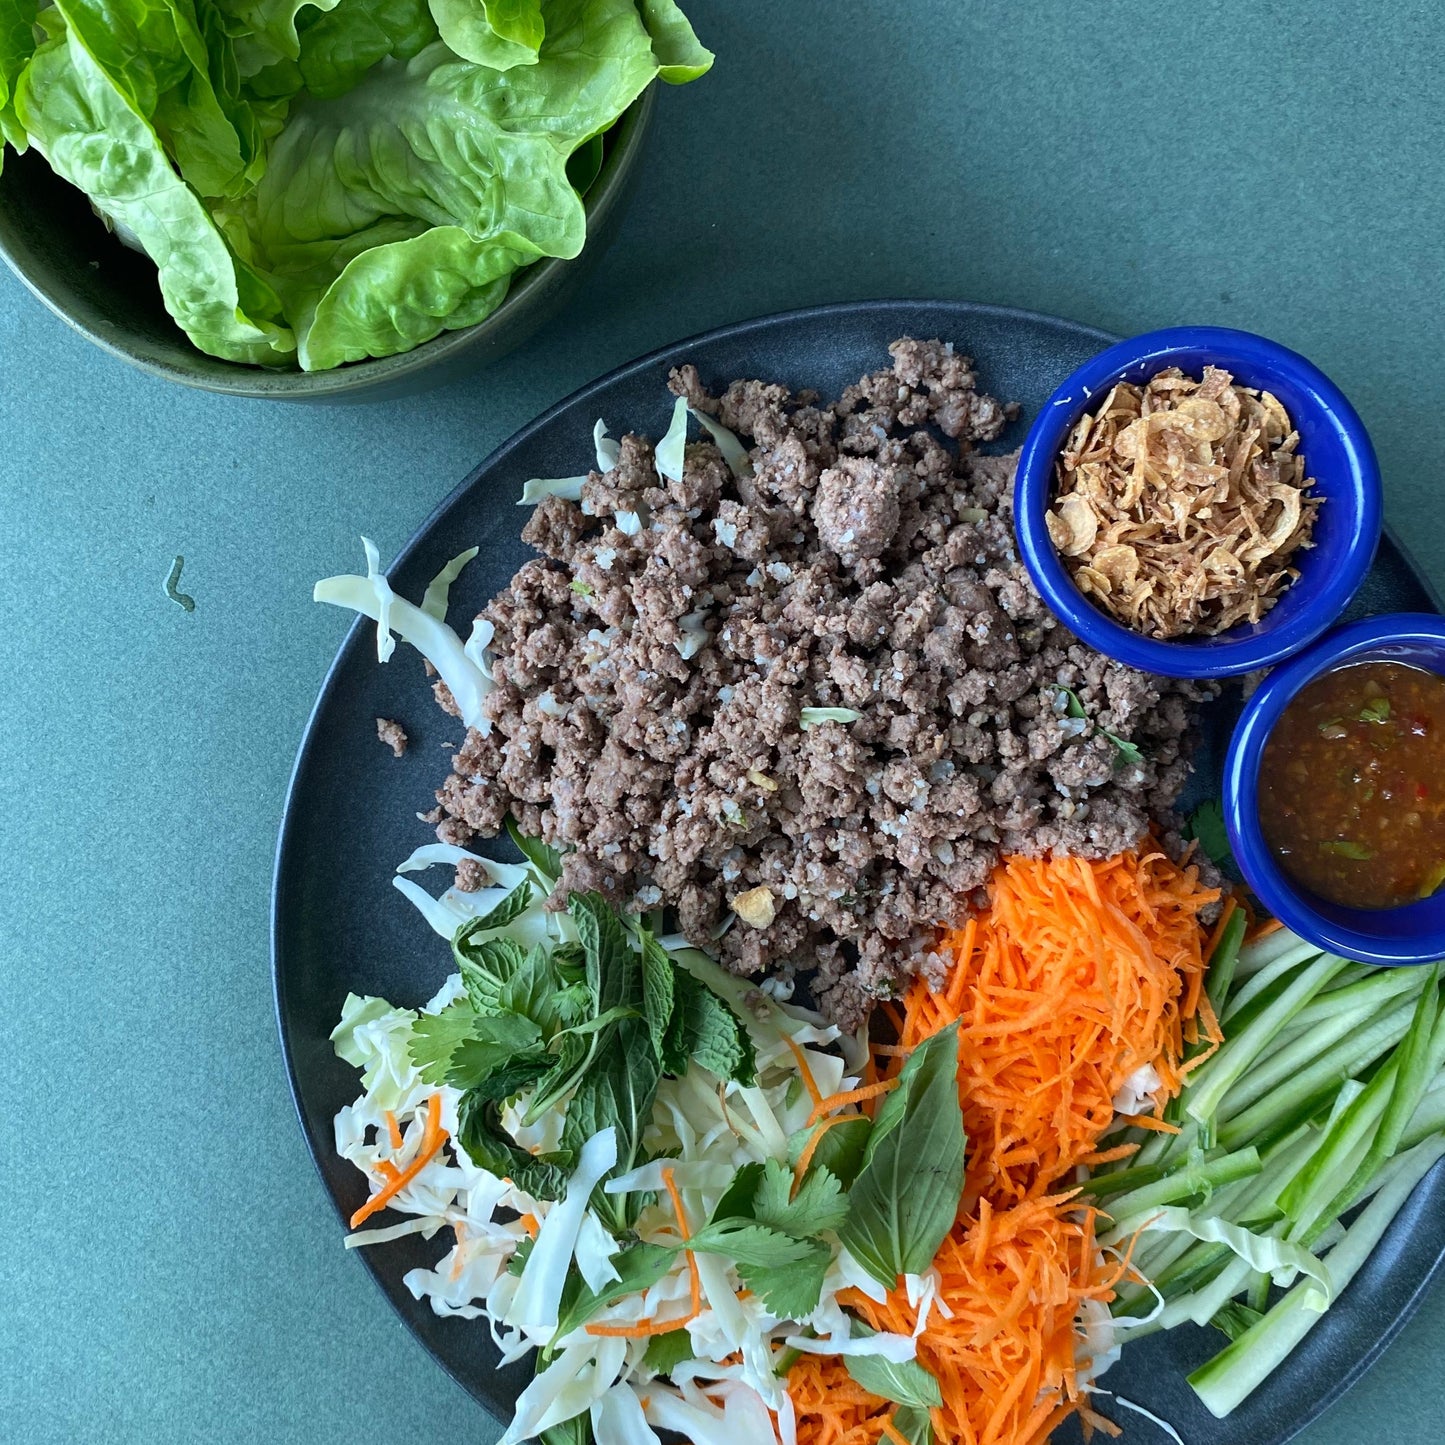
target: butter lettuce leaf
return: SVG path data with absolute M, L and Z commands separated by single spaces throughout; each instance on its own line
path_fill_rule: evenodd
M 430 0 L 431 12 L 443 38 L 451 49 L 460 57 L 499 71 L 537 63 L 545 31 L 541 0 Z
M 15 114 L 13 102 L 16 82 L 35 49 L 35 34 L 34 25 L 37 8 L 35 0 L 0 0 L 0 167 L 3 167 L 4 147 L 7 142 L 22 154 L 29 144 L 26 135 Z
M 710 69 L 715 59 L 713 53 L 700 44 L 691 25 L 674 0 L 638 0 L 640 10 L 651 39 L 652 48 L 659 67 L 658 76 L 667 83 L 682 84 L 700 77 Z
M 233 254 L 201 202 L 171 166 L 155 129 L 134 107 L 74 35 L 67 31 L 42 45 L 22 74 L 16 94 L 16 114 L 33 142 L 58 174 L 87 193 L 113 224 L 130 236 L 157 264 L 162 295 L 168 311 L 201 350 L 230 360 L 264 364 L 285 361 L 295 350 L 294 336 L 280 320 L 279 297 Z

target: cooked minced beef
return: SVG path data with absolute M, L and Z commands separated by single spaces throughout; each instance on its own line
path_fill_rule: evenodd
M 814 998 L 845 1023 L 919 967 L 933 969 L 934 925 L 956 916 L 1002 852 L 1111 854 L 1133 845 L 1154 819 L 1163 821 L 1187 774 L 1186 738 L 1198 686 L 1148 677 L 1091 652 L 1049 615 L 1014 553 L 1009 496 L 1015 458 L 976 455 L 973 444 L 998 437 L 1008 413 L 976 388 L 972 362 L 938 341 L 901 340 L 892 346 L 893 368 L 866 377 L 830 407 L 762 381 L 736 381 L 715 400 L 690 366 L 673 373 L 672 390 L 752 442 L 752 475 L 734 478 L 711 440 L 689 444 L 681 482 L 661 479 L 647 438 L 624 436 L 616 468 L 587 476 L 580 506 L 553 496 L 540 502 L 523 535 L 540 553 L 484 611 L 495 627 L 489 737 L 471 730 L 441 791 L 441 838 L 456 843 L 498 833 L 506 815 L 569 853 L 555 900 L 588 888 L 635 907 L 675 906 L 681 930 L 744 974 L 811 972 Z M 857 721 L 802 725 L 803 707 L 856 709 Z M 628 536 L 609 518 L 635 511 L 651 524 Z M 1137 744 L 1144 763 L 1128 764 L 1106 732 Z M 739 896 L 740 921 L 714 941 Z M 1068 688 L 1088 717 L 1070 718 Z
M 408 744 L 408 737 L 403 727 L 395 720 L 377 717 L 375 721 L 379 740 L 391 749 L 395 757 L 399 758 L 404 755 Z

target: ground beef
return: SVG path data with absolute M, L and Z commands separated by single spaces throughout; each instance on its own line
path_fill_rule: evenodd
M 380 741 L 391 748 L 394 756 L 399 758 L 405 753 L 408 743 L 408 737 L 402 726 L 394 720 L 378 717 L 376 721 L 377 734 Z
M 489 735 L 470 731 L 440 792 L 439 837 L 458 844 L 499 832 L 506 816 L 568 852 L 554 907 L 572 890 L 596 889 L 621 905 L 673 907 L 682 931 L 742 973 L 806 974 L 819 1005 L 847 1024 L 918 969 L 935 969 L 935 925 L 959 916 L 1003 852 L 1110 855 L 1173 823 L 1169 810 L 1187 775 L 1192 704 L 1208 694 L 1200 685 L 1144 676 L 1089 650 L 1052 618 L 1015 555 L 1009 499 L 1014 460 L 973 450 L 999 435 L 1011 412 L 977 391 L 972 362 L 941 342 L 900 341 L 891 348 L 892 368 L 864 378 L 831 407 L 764 381 L 738 381 L 713 397 L 691 366 L 673 373 L 673 391 L 752 442 L 750 475 L 732 476 L 712 440 L 689 443 L 681 481 L 660 477 L 649 440 L 625 436 L 616 468 L 587 476 L 579 504 L 551 496 L 538 506 L 524 534 L 540 552 L 484 610 L 495 629 Z M 853 721 L 804 722 L 803 708 L 850 708 Z M 613 525 L 619 511 L 643 519 L 639 533 Z M 717 938 L 740 894 L 745 914 Z M 1114 738 L 1135 745 L 1143 762 L 1131 762 Z

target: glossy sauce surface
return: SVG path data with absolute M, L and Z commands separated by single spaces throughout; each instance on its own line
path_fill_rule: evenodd
M 1395 662 L 1369 662 L 1345 666 L 1314 680 L 1290 702 L 1270 736 L 1262 760 L 1258 799 L 1261 827 L 1281 867 L 1298 883 L 1328 901 L 1356 908 L 1390 908 L 1431 894 L 1445 882 L 1445 677 Z

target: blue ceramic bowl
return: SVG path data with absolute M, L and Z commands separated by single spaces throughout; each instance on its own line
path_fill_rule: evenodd
M 1445 616 L 1401 613 L 1372 617 L 1347 625 L 1272 672 L 1247 702 L 1232 737 L 1224 768 L 1223 798 L 1227 832 L 1236 861 L 1249 884 L 1266 908 L 1294 932 L 1327 951 L 1370 964 L 1420 963 L 1445 958 L 1445 893 L 1390 909 L 1360 910 L 1329 903 L 1297 885 L 1278 865 L 1261 829 L 1257 804 L 1261 761 L 1270 734 L 1288 703 L 1314 678 L 1347 663 L 1390 660 L 1445 675 Z
M 1097 650 L 1144 671 L 1173 677 L 1214 678 L 1243 674 L 1277 662 L 1304 647 L 1336 622 L 1369 571 L 1382 529 L 1382 499 L 1378 465 L 1363 422 L 1339 389 L 1307 359 L 1263 337 L 1230 328 L 1184 327 L 1152 332 L 1112 346 L 1075 371 L 1053 394 L 1031 426 L 1021 452 L 1015 482 L 1015 523 L 1021 555 L 1045 602 L 1076 636 Z M 1228 370 L 1240 384 L 1270 391 L 1279 398 L 1298 431 L 1308 474 L 1316 479 L 1315 494 L 1325 499 L 1313 531 L 1313 546 L 1295 555 L 1300 575 L 1259 623 L 1241 625 L 1215 637 L 1164 641 L 1146 637 L 1112 620 L 1077 589 L 1050 539 L 1045 518 L 1053 494 L 1055 462 L 1071 430 L 1083 414 L 1121 380 L 1139 384 L 1171 365 L 1196 378 L 1208 364 Z

